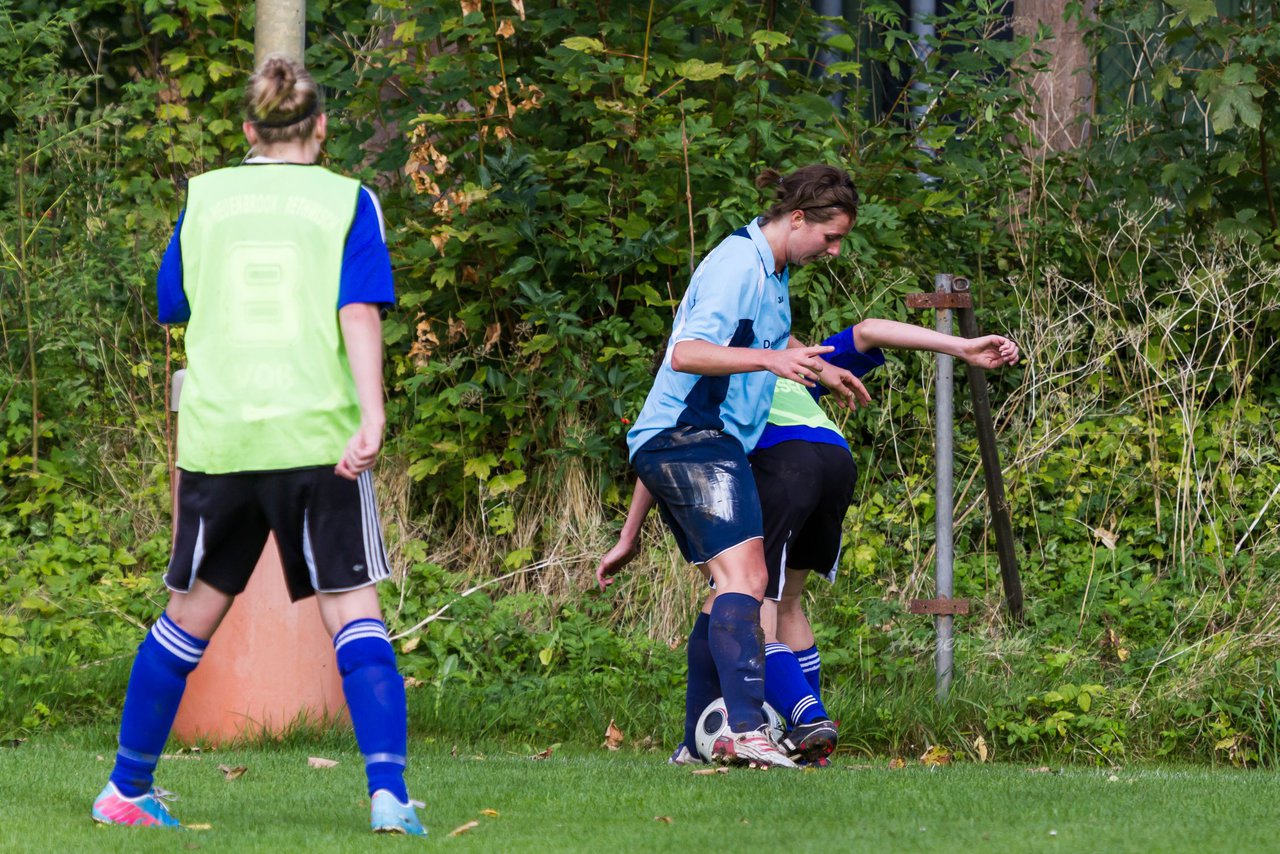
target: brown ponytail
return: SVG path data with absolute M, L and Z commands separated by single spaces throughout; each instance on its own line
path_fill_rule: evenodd
M 775 188 L 775 201 L 763 217 L 765 223 L 796 210 L 804 211 L 807 219 L 820 223 L 829 221 L 839 213 L 846 213 L 852 220 L 856 219 L 859 198 L 851 176 L 843 170 L 822 164 L 815 164 L 798 169 L 785 176 L 770 167 L 763 170 L 756 179 L 756 186 L 762 189 Z
M 324 110 L 323 95 L 315 81 L 302 64 L 281 54 L 273 54 L 266 59 L 249 80 L 245 92 L 245 111 L 247 120 L 253 123 L 263 144 L 272 144 L 307 138 L 314 132 L 316 119 Z

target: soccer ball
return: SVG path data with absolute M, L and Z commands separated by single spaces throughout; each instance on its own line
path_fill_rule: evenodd
M 725 701 L 721 696 L 709 704 L 699 717 L 695 732 L 695 739 L 698 753 L 705 762 L 712 762 L 712 748 L 717 738 L 729 730 Z M 763 708 L 771 735 L 776 742 L 783 736 L 785 727 L 783 719 L 768 703 L 764 703 Z

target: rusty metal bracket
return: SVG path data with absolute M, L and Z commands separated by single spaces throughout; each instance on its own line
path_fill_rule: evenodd
M 937 598 L 939 599 L 913 599 L 909 601 L 907 610 L 914 614 L 937 615 L 966 615 L 970 613 L 970 604 L 968 599 Z
M 970 294 L 964 292 L 958 293 L 937 292 L 933 293 L 906 294 L 905 300 L 908 307 L 914 309 L 960 309 L 972 307 L 972 300 Z

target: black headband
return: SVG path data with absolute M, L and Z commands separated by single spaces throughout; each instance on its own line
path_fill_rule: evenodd
M 252 122 L 260 128 L 266 128 L 275 129 L 288 127 L 302 122 L 313 117 L 320 110 L 320 102 L 318 97 L 313 103 L 310 109 L 305 113 L 295 117 L 287 119 L 274 121 L 268 121 L 261 119 Z

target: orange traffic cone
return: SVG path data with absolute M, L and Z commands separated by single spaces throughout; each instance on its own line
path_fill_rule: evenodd
M 349 721 L 332 643 L 313 598 L 294 604 L 289 599 L 274 536 L 270 538 L 245 590 L 235 601 L 189 679 L 172 733 L 179 742 L 217 745 L 241 737 L 278 736 L 294 725 L 322 726 Z M 182 370 L 174 376 L 171 408 L 177 410 Z

